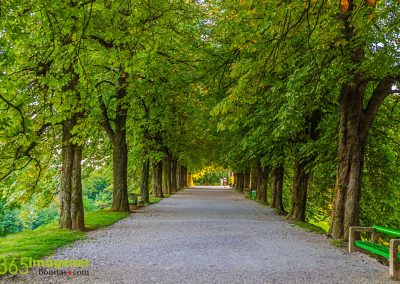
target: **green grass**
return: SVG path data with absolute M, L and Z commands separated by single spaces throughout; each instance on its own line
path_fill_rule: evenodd
M 105 227 L 113 224 L 119 220 L 127 217 L 131 213 L 127 212 L 114 212 L 107 210 L 102 210 L 100 211 L 95 211 L 85 214 L 85 224 L 87 229 L 92 230 L 99 228 Z
M 6 262 L 7 268 L 13 260 L 18 267 L 21 267 L 20 262 L 23 257 L 26 260 L 30 258 L 37 260 L 50 255 L 55 252 L 58 248 L 69 245 L 78 240 L 86 239 L 86 232 L 58 228 L 58 223 L 52 223 L 33 230 L 29 230 L 18 233 L 8 235 L 4 237 L 0 237 L 0 277 L 4 269 L 4 259 Z M 119 220 L 128 217 L 130 212 L 114 212 L 107 209 L 103 210 L 89 212 L 85 214 L 85 225 L 88 230 L 93 230 L 111 225 Z M 159 198 L 150 196 L 150 204 L 154 204 L 159 202 L 164 198 Z M 165 194 L 164 197 L 168 197 L 171 195 Z
M 73 243 L 78 240 L 86 239 L 86 233 L 84 232 L 58 228 L 58 223 L 53 223 L 48 225 L 42 226 L 35 230 L 30 230 L 8 235 L 8 236 L 0 238 L 0 276 L 4 270 L 4 260 L 6 260 L 6 265 L 9 266 L 12 261 L 19 267 L 21 258 L 28 259 L 26 258 L 40 259 L 53 253 L 59 248 Z M 100 211 L 96 211 L 85 214 L 85 222 L 87 229 L 91 230 L 108 226 L 123 218 L 127 217 L 130 213 L 122 212 L 112 212 L 108 210 L 102 210 Z
M 329 231 L 329 223 L 326 221 L 316 221 L 312 220 L 311 219 L 310 224 L 312 224 L 323 229 L 326 233 L 327 232 Z
M 327 232 L 326 231 L 320 227 L 314 225 L 306 222 L 298 221 L 294 221 L 293 224 L 298 227 L 300 227 L 309 231 L 314 232 L 319 234 L 323 234 Z
M 343 240 L 339 239 L 337 240 L 331 240 L 331 244 L 336 247 L 341 248 L 347 247 L 346 246 L 346 242 Z
M 154 204 L 159 203 L 162 199 L 167 198 L 171 195 L 168 194 L 164 194 L 164 198 L 157 197 L 151 196 L 149 197 L 150 203 L 148 204 Z

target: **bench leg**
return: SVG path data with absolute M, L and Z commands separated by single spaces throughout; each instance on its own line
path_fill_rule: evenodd
M 376 243 L 378 239 L 379 235 L 380 234 L 374 231 L 371 233 L 371 237 L 370 241 L 374 243 Z
M 389 273 L 392 278 L 399 278 L 400 276 L 400 268 L 398 256 L 398 247 L 400 244 L 400 240 L 398 239 L 392 239 L 390 242 L 390 249 L 389 268 Z
M 349 252 L 351 253 L 356 251 L 356 248 L 354 242 L 355 242 L 355 238 L 356 228 L 352 227 L 350 227 L 349 230 L 349 242 L 348 240 L 349 248 Z

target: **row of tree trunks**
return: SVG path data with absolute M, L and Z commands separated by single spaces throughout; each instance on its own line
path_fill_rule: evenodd
M 153 173 L 152 178 L 153 176 L 152 183 L 152 192 L 153 196 L 162 198 L 163 197 L 162 184 L 162 161 L 157 161 L 159 162 L 153 163 Z
M 180 190 L 188 186 L 188 171 L 186 167 L 182 165 L 177 159 L 171 155 L 169 155 L 163 160 L 152 164 L 152 195 L 158 197 L 164 197 L 164 194 L 168 194 L 175 193 Z M 147 203 L 149 202 L 149 178 L 150 164 L 148 159 L 144 153 L 142 164 L 141 179 L 141 195 L 144 201 Z
M 270 168 L 266 166 L 265 167 L 261 167 L 260 163 L 257 167 L 257 178 L 256 201 L 263 204 L 268 204 L 267 196 L 268 190 L 268 178 L 270 170 Z
M 187 187 L 188 185 L 188 172 L 186 167 L 185 166 L 181 166 L 180 176 L 182 177 L 180 178 L 181 184 L 181 189 L 183 189 Z
M 279 166 L 274 168 L 272 172 L 273 174 L 273 189 L 272 200 L 271 205 L 270 203 L 271 208 L 275 208 L 279 214 L 286 214 L 283 204 L 283 182 L 284 170 L 283 166 Z
M 62 161 L 61 184 L 61 192 L 60 196 L 61 208 L 59 223 L 60 228 L 65 228 L 79 230 L 84 230 L 84 213 L 82 193 L 81 167 L 82 159 L 82 146 L 79 145 L 71 141 L 73 137 L 72 131 L 77 122 L 77 115 L 74 115 L 74 117 L 63 122 L 62 129 Z
M 289 213 L 287 217 L 290 220 L 305 221 L 306 206 L 307 198 L 308 181 L 310 175 L 308 171 L 306 171 L 305 167 L 307 164 L 307 162 L 297 160 L 295 164 L 295 173 L 293 182 L 293 186 L 291 200 L 291 208 Z
M 163 192 L 167 194 L 171 194 L 171 182 L 172 184 L 171 177 L 171 171 L 172 161 L 172 157 L 169 153 L 166 158 L 163 161 Z
M 258 182 L 258 169 L 259 165 L 258 164 L 252 167 L 251 166 L 250 173 L 250 182 L 249 186 L 248 197 L 252 197 L 251 196 L 252 191 L 256 191 L 257 190 Z
M 176 193 L 178 191 L 177 176 L 177 158 L 173 157 L 172 159 L 171 166 L 171 193 Z
M 180 161 L 178 159 L 177 161 L 177 170 L 176 174 L 177 186 L 177 191 L 183 190 L 182 189 L 182 180 L 181 182 L 182 175 L 181 170 L 182 170 Z
M 267 199 L 268 185 L 268 177 L 271 170 L 270 167 L 262 167 L 260 163 L 257 163 L 251 170 L 244 173 L 240 172 L 234 172 L 234 184 L 235 188 L 238 192 L 243 193 L 250 197 L 251 191 L 256 190 L 256 201 L 265 204 L 269 203 Z
M 236 188 L 236 190 L 240 193 L 244 193 L 244 174 L 241 172 L 235 174 L 236 178 L 235 180 Z
M 140 192 L 144 203 L 148 203 L 150 202 L 149 197 L 149 184 L 150 166 L 149 159 L 147 158 L 145 154 L 143 156 L 141 173 L 140 188 Z
M 241 193 L 250 196 L 252 190 L 256 190 L 256 201 L 264 204 L 268 204 L 268 179 L 270 172 L 272 172 L 273 180 L 272 199 L 269 206 L 276 209 L 278 213 L 283 215 L 287 214 L 283 204 L 283 188 L 284 166 L 278 166 L 271 170 L 269 166 L 262 167 L 260 163 L 258 163 L 248 171 L 244 173 L 238 172 L 234 173 L 236 190 Z M 303 177 L 304 171 L 301 171 L 295 180 L 301 180 L 302 184 L 307 184 L 308 180 L 309 174 Z M 304 199 L 307 193 L 303 191 Z
M 250 187 L 250 171 L 247 169 L 244 173 L 244 193 L 248 198 L 251 194 Z
M 297 153 L 297 158 L 295 162 L 295 174 L 293 180 L 292 186 L 291 203 L 291 208 L 287 218 L 294 221 L 305 221 L 306 217 L 307 197 L 308 186 L 312 165 L 312 163 L 315 159 L 314 155 L 310 156 L 306 158 L 300 158 L 300 153 Z M 304 137 L 299 141 L 302 143 L 306 143 L 309 141 L 317 141 L 320 136 L 320 132 L 318 126 L 322 119 L 322 111 L 316 108 L 306 120 L 306 125 L 302 134 L 298 136 Z

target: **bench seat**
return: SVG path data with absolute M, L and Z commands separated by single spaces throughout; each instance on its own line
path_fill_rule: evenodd
M 355 246 L 356 246 L 368 251 L 381 256 L 387 259 L 389 259 L 390 256 L 389 251 L 389 247 L 384 246 L 374 243 L 367 241 L 355 241 Z M 399 253 L 399 259 L 400 257 L 400 251 Z
M 375 231 L 380 232 L 391 235 L 391 236 L 400 237 L 400 230 L 398 230 L 381 226 L 376 226 L 376 225 L 372 227 Z
M 400 230 L 378 226 L 369 227 L 351 226 L 349 230 L 349 253 L 356 251 L 356 248 L 360 248 L 364 250 L 383 257 L 388 260 L 389 264 L 389 272 L 390 276 L 394 279 L 400 279 L 400 254 L 399 250 L 400 244 Z M 397 239 L 390 239 L 390 246 L 384 246 L 376 243 L 377 239 L 379 233 L 385 233 L 385 234 L 397 237 Z M 370 241 L 356 240 L 356 238 L 360 235 L 356 233 L 371 233 Z

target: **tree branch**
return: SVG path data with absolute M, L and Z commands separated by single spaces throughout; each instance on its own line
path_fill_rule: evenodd
M 98 101 L 101 109 L 102 119 L 102 125 L 106 132 L 106 133 L 111 141 L 112 143 L 113 146 L 115 142 L 115 133 L 111 126 L 109 117 L 108 116 L 107 108 L 104 102 L 103 98 L 101 94 L 99 94 L 98 97 Z
M 380 80 L 376 88 L 375 88 L 366 108 L 364 110 L 364 121 L 363 128 L 361 134 L 361 138 L 365 139 L 372 124 L 377 113 L 385 98 L 391 94 L 393 84 L 397 81 L 393 78 L 385 78 Z

